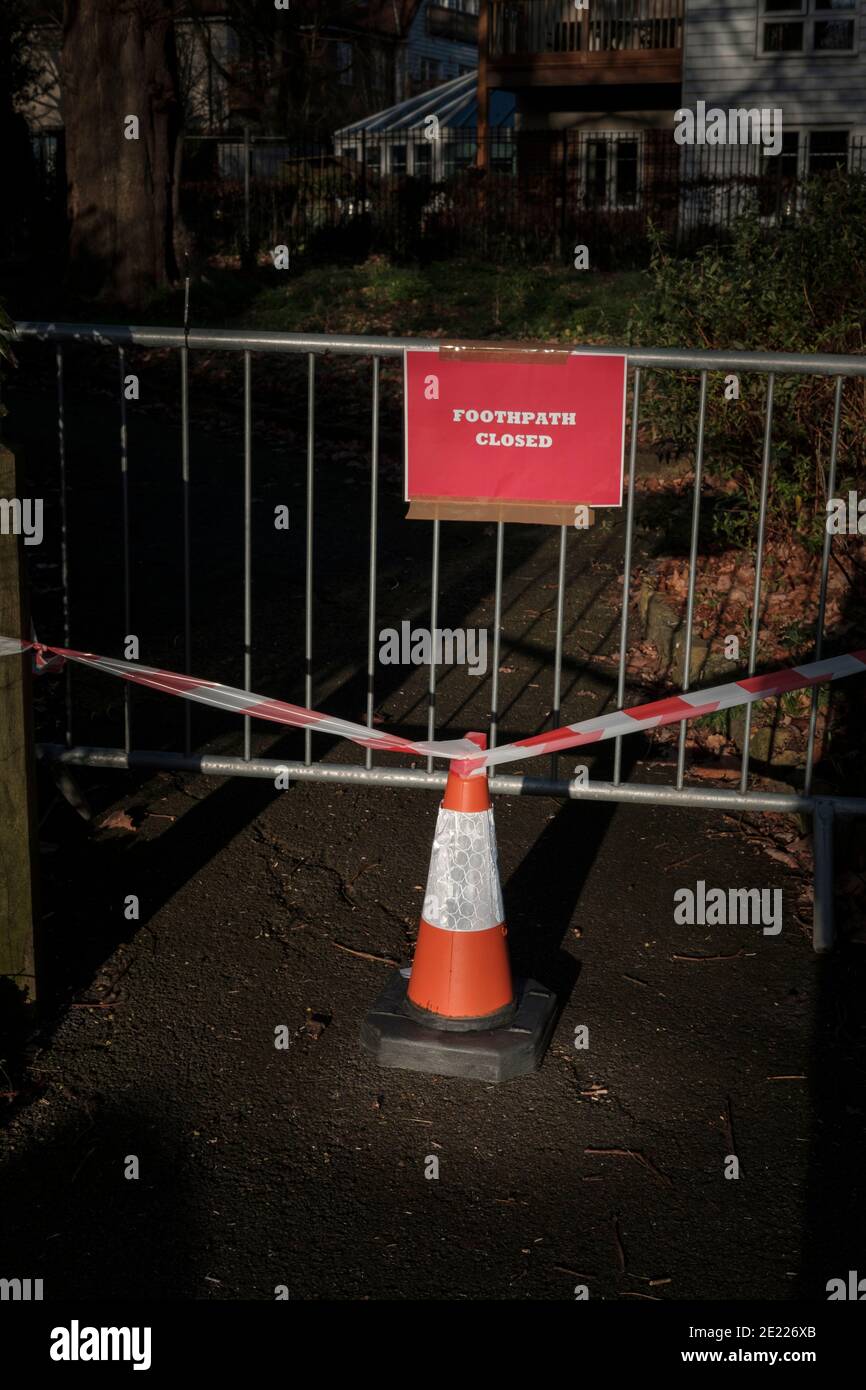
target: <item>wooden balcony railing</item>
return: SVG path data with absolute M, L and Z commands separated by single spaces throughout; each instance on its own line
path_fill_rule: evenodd
M 573 0 L 489 0 L 488 54 L 493 60 L 530 54 L 586 54 L 681 49 L 684 0 L 591 0 L 588 9 L 577 9 Z

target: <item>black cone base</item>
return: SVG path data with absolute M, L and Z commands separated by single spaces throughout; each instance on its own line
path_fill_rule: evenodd
M 497 1083 L 532 1072 L 540 1066 L 552 1033 L 557 1013 L 557 999 L 552 991 L 533 980 L 517 980 L 516 985 L 516 1011 L 509 1025 L 488 1030 L 467 1032 L 447 1031 L 427 1026 L 410 1017 L 405 1006 L 408 978 L 398 970 L 393 973 L 362 1024 L 360 1041 L 380 1065 Z

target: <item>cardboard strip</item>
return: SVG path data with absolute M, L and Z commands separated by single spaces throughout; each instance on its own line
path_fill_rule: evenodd
M 539 525 L 573 526 L 575 521 L 575 509 L 578 504 L 565 502 L 541 502 L 478 498 L 469 499 L 451 498 L 416 497 L 410 500 L 407 519 L 451 521 L 480 521 L 507 522 Z M 595 511 L 589 507 L 587 525 L 594 525 Z
M 569 350 L 539 344 L 534 346 L 523 342 L 503 341 L 494 345 L 488 340 L 443 344 L 439 349 L 439 356 L 470 362 L 495 362 L 522 365 L 536 365 L 540 364 L 563 365 L 570 356 Z

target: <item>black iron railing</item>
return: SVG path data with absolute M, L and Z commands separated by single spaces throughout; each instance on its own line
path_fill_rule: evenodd
M 532 54 L 578 53 L 681 49 L 684 0 L 595 0 L 585 9 L 577 9 L 573 0 L 491 0 L 489 12 L 488 51 L 491 58 Z

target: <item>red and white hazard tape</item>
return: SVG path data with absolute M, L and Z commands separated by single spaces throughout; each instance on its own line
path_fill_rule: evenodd
M 332 716 L 225 685 L 138 664 L 36 642 L 0 637 L 0 656 L 18 654 L 31 649 L 44 661 L 47 654 L 96 668 L 138 684 L 238 714 L 296 727 L 310 728 L 381 751 L 428 755 L 459 761 L 463 775 L 479 775 L 485 769 L 500 764 L 548 754 L 694 718 L 850 676 L 866 671 L 866 650 L 739 680 L 705 690 L 677 695 L 583 721 L 480 753 L 477 744 L 467 739 L 412 741 Z
M 473 769 L 517 760 L 529 756 L 557 753 L 566 749 L 702 716 L 857 674 L 866 670 L 866 648 L 856 652 L 740 680 L 704 690 L 672 696 L 570 725 L 498 748 L 472 760 Z
M 310 728 L 381 751 L 433 754 L 449 758 L 464 758 L 470 753 L 477 752 L 477 745 L 464 739 L 433 743 L 415 742 L 316 711 L 225 685 L 140 664 L 34 642 L 0 637 L 0 656 L 33 649 L 38 657 L 48 653 L 116 675 L 131 682 L 235 713 L 297 727 Z

